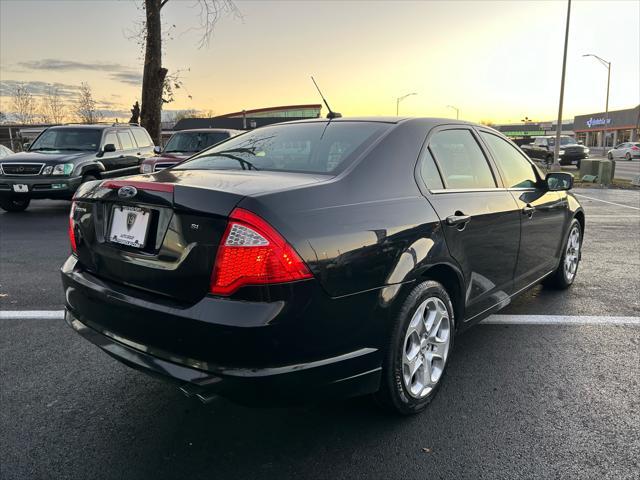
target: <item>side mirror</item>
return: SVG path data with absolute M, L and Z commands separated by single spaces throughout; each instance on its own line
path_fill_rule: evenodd
M 548 191 L 565 191 L 570 190 L 573 186 L 574 179 L 572 175 L 568 173 L 560 172 L 553 172 L 546 175 L 545 181 Z
M 155 154 L 160 154 L 162 152 L 162 148 L 159 146 L 154 146 L 154 149 L 153 150 Z
M 116 151 L 116 148 L 114 144 L 105 144 L 103 148 L 103 153 L 111 153 Z
M 31 142 L 24 142 L 22 146 L 24 151 L 25 151 L 29 149 L 31 145 Z

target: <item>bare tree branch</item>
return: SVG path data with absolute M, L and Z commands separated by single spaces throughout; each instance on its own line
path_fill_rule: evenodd
M 49 123 L 58 124 L 63 123 L 66 117 L 66 107 L 63 101 L 58 88 L 54 86 L 49 86 L 40 101 L 40 105 L 39 114 L 43 123 L 51 124 Z
M 84 81 L 79 88 L 79 96 L 75 108 L 75 112 L 77 116 L 82 123 L 89 124 L 96 123 L 102 118 L 102 114 L 98 111 L 96 102 L 93 98 L 91 87 Z
M 32 95 L 24 84 L 18 84 L 13 91 L 11 96 L 12 98 L 12 105 L 13 113 L 18 123 L 28 124 L 33 122 L 35 118 L 35 113 L 36 105 L 35 100 Z
M 242 14 L 235 4 L 233 0 L 198 0 L 198 4 L 200 9 L 199 15 L 200 21 L 200 27 L 197 29 L 202 32 L 200 40 L 198 44 L 198 48 L 208 47 L 216 25 L 219 19 L 224 15 L 232 15 L 238 18 L 242 18 Z

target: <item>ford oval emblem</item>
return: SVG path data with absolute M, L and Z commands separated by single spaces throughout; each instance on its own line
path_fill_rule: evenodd
M 135 187 L 131 186 L 122 186 L 118 191 L 118 193 L 119 197 L 126 198 L 130 198 L 134 197 L 137 193 L 137 189 Z

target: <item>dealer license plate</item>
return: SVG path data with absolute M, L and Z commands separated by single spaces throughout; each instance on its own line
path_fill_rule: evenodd
M 149 222 L 149 211 L 136 207 L 124 206 L 114 206 L 112 214 L 111 230 L 109 236 L 110 241 L 137 248 L 144 248 Z

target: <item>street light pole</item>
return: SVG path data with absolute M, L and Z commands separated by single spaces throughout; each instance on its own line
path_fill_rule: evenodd
M 562 129 L 562 122 L 563 106 L 566 64 L 568 40 L 570 22 L 571 0 L 568 0 L 566 21 L 566 25 L 564 45 L 563 61 L 561 82 L 559 104 L 558 116 L 554 149 L 554 161 L 551 167 L 552 172 L 561 170 L 559 162 L 560 140 Z
M 456 107 L 451 105 L 447 105 L 447 108 L 450 108 L 456 111 L 456 120 L 459 120 L 459 109 Z
M 606 149 L 606 132 L 609 121 L 608 108 L 609 102 L 610 80 L 611 66 L 611 62 L 607 61 L 600 57 L 594 54 L 584 54 L 583 57 L 593 57 L 599 61 L 602 65 L 606 67 L 608 71 L 607 84 L 606 98 L 605 117 L 605 123 L 603 131 L 603 156 Z
M 417 93 L 416 92 L 412 92 L 396 98 L 396 116 L 399 116 L 399 105 L 401 101 L 408 97 L 413 95 L 417 95 Z

